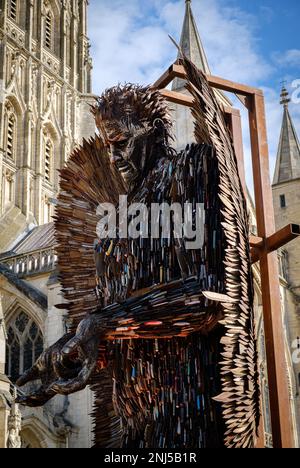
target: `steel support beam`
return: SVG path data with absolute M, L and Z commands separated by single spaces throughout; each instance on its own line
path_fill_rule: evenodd
M 276 250 L 300 235 L 300 225 L 290 225 L 276 233 L 274 212 L 269 167 L 269 157 L 266 124 L 264 96 L 261 90 L 229 81 L 219 77 L 207 76 L 209 84 L 214 88 L 236 94 L 248 110 L 251 140 L 253 172 L 258 232 L 258 237 L 250 237 L 250 242 L 253 262 L 260 260 L 260 267 L 265 335 L 270 397 L 271 414 L 274 448 L 294 448 L 294 441 L 290 408 L 289 391 L 285 355 L 285 342 L 282 318 L 278 262 Z M 191 107 L 193 102 L 191 97 L 163 89 L 167 86 L 177 77 L 182 79 L 186 78 L 185 70 L 180 62 L 176 62 L 157 81 L 154 85 L 171 102 Z M 242 183 L 246 192 L 242 137 L 240 119 L 234 109 L 225 109 L 225 113 L 231 116 L 229 122 L 233 137 Z M 260 436 L 256 447 L 260 448 L 264 447 L 263 424 L 261 420 Z
M 250 236 L 250 244 L 252 252 L 252 258 L 253 264 L 260 260 L 260 256 L 263 254 L 269 254 L 278 250 L 283 247 L 290 242 L 296 239 L 300 236 L 300 225 L 293 224 L 289 224 L 265 240 L 260 237 Z
M 265 248 L 260 256 L 260 268 L 266 347 L 268 374 L 270 393 L 270 405 L 274 448 L 293 448 L 294 444 L 287 374 L 285 354 L 285 344 L 281 305 L 278 258 L 276 252 L 270 253 Z M 249 114 L 255 198 L 257 208 L 256 212 L 258 232 L 258 236 L 264 239 L 270 238 L 275 232 L 275 221 L 272 192 L 269 169 L 269 154 L 267 136 L 264 98 L 261 93 L 251 96 L 251 106 Z

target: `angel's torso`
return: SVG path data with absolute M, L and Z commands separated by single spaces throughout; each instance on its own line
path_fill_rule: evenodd
M 218 394 L 220 382 L 215 378 L 218 352 L 217 335 L 212 335 L 211 340 L 200 336 L 193 336 L 186 340 L 180 339 L 153 341 L 143 340 L 115 343 L 113 363 L 114 399 L 115 406 L 125 425 L 124 446 L 197 447 L 214 446 L 220 442 L 213 435 L 221 432 L 214 430 L 219 420 L 210 396 Z M 96 260 L 99 296 L 103 306 L 126 299 L 136 292 L 160 283 L 165 283 L 181 277 L 197 275 L 204 290 L 223 292 L 222 233 L 219 217 L 216 169 L 208 156 L 212 150 L 204 146 L 194 145 L 173 158 L 160 160 L 136 192 L 128 194 L 128 199 L 133 203 L 143 203 L 150 209 L 152 203 L 180 203 L 184 209 L 185 202 L 204 204 L 205 213 L 204 226 L 204 243 L 201 249 L 187 251 L 184 239 L 178 242 L 171 233 L 170 239 L 105 239 L 96 246 Z

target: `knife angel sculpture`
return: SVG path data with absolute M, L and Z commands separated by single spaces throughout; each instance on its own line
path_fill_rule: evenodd
M 35 365 L 17 382 L 21 386 L 32 380 L 41 379 L 41 387 L 34 393 L 20 398 L 21 403 L 31 406 L 41 406 L 58 394 L 69 395 L 90 385 L 95 394 L 94 417 L 95 446 L 110 448 L 202 448 L 211 447 L 250 448 L 254 446 L 259 417 L 259 397 L 253 307 L 253 295 L 247 211 L 231 137 L 220 106 L 205 77 L 187 58 L 182 60 L 187 76 L 187 88 L 194 99 L 192 110 L 195 121 L 195 142 L 178 154 L 171 146 L 172 127 L 166 103 L 158 90 L 131 85 L 109 89 L 99 98 L 93 109 L 99 135 L 76 150 L 61 173 L 60 191 L 55 219 L 57 240 L 58 267 L 65 300 L 71 323 L 70 332 L 42 355 Z M 120 196 L 126 196 L 130 207 L 142 203 L 147 206 L 169 206 L 173 204 L 183 208 L 188 204 L 192 213 L 196 213 L 199 205 L 203 207 L 202 229 L 204 233 L 201 246 L 192 247 L 185 236 L 164 236 L 161 229 L 161 211 L 153 221 L 142 217 L 143 229 L 156 228 L 160 235 L 154 239 L 150 236 L 126 237 L 117 229 L 114 236 L 97 237 L 100 223 L 99 204 L 108 203 L 116 205 L 118 219 L 124 218 L 124 208 L 120 206 Z M 170 225 L 175 227 L 175 213 L 170 218 Z

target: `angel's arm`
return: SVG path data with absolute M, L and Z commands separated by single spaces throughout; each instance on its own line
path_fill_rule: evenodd
M 129 339 L 136 339 L 147 338 L 152 339 L 169 338 L 177 336 L 186 336 L 195 331 L 208 331 L 214 327 L 222 317 L 222 312 L 214 303 L 229 303 L 233 301 L 227 296 L 210 292 L 200 292 L 198 278 L 191 278 L 185 281 L 181 280 L 158 286 L 141 296 L 128 299 L 121 304 L 115 304 L 93 314 L 80 323 L 75 337 L 64 347 L 62 352 L 67 355 L 71 354 L 80 346 L 95 336 L 100 340 Z

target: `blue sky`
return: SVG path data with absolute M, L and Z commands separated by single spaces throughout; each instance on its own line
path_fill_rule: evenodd
M 293 92 L 292 83 L 300 77 L 300 56 L 299 33 L 300 5 L 298 0 L 206 0 L 193 0 L 192 7 L 213 74 L 263 88 L 266 99 L 267 116 L 272 174 L 274 169 L 282 116 L 282 110 L 279 104 L 279 97 L 282 80 L 286 80 L 288 88 Z M 95 93 L 99 94 L 102 90 L 119 82 L 129 81 L 150 84 L 176 59 L 176 51 L 168 38 L 168 34 L 179 40 L 183 21 L 185 5 L 184 0 L 90 0 L 89 13 L 89 35 L 91 39 L 94 62 L 93 80 Z M 244 137 L 247 172 L 250 188 L 251 180 L 250 148 L 247 122 L 244 117 Z M 290 109 L 300 136 L 300 104 L 291 103 Z

